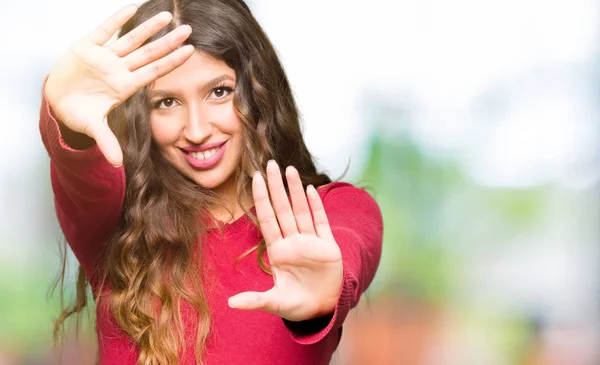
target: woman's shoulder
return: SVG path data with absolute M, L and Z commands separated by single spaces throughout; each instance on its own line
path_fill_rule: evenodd
M 340 200 L 364 200 L 375 201 L 372 195 L 367 191 L 368 187 L 361 187 L 357 185 L 351 183 L 345 182 L 336 181 L 320 186 L 317 189 L 321 198 L 324 202 L 334 197 L 338 197 L 343 198 Z
M 363 187 L 345 182 L 334 182 L 321 186 L 318 190 L 320 196 L 327 214 L 329 222 L 332 227 L 362 227 L 361 230 L 374 229 L 374 233 L 382 230 L 382 211 L 377 201 L 371 194 L 372 189 L 368 187 Z

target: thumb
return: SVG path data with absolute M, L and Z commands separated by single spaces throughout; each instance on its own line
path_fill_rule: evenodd
M 231 308 L 243 310 L 264 310 L 271 313 L 278 314 L 280 310 L 280 304 L 274 294 L 274 289 L 264 292 L 244 292 L 233 296 L 229 298 L 228 303 Z
M 92 123 L 87 126 L 84 133 L 95 140 L 100 150 L 107 160 L 110 163 L 115 167 L 120 167 L 123 162 L 123 156 L 121 148 L 117 139 L 105 120 L 104 122 Z

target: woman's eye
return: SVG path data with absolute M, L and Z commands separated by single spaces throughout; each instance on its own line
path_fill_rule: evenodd
M 233 89 L 229 87 L 218 87 L 214 89 L 213 90 L 211 94 L 211 95 L 213 99 L 222 99 L 227 97 L 232 91 L 233 93 Z
M 166 98 L 160 100 L 155 103 L 155 108 L 163 108 L 161 109 L 171 108 L 177 104 L 173 98 Z

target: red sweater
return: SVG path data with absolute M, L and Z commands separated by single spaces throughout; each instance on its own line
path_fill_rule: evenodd
M 265 291 L 273 286 L 273 278 L 261 270 L 257 263 L 256 252 L 240 261 L 234 266 L 234 261 L 261 239 L 260 230 L 245 216 L 226 226 L 223 234 L 208 230 L 202 248 L 204 257 L 211 262 L 211 282 L 206 294 L 211 316 L 211 330 L 203 357 L 206 365 L 328 364 L 341 338 L 342 325 L 350 309 L 357 305 L 361 295 L 372 281 L 380 260 L 382 244 L 382 217 L 378 205 L 368 193 L 347 183 L 332 183 L 319 190 L 336 241 L 340 247 L 344 265 L 343 284 L 334 314 L 318 321 L 308 321 L 292 324 L 275 315 L 260 311 L 243 311 L 230 308 L 227 301 L 230 296 L 246 291 Z M 82 151 L 72 149 L 64 143 L 56 120 L 51 115 L 47 101 L 44 96 L 40 116 L 40 128 L 42 139 L 50 157 L 52 185 L 57 216 L 66 239 L 93 286 L 95 281 L 91 276 L 93 266 L 98 260 L 106 240 L 116 227 L 122 207 L 126 186 L 124 169 L 111 167 L 96 146 Z M 103 306 L 97 306 L 96 327 L 99 344 L 99 358 L 102 365 L 135 365 L 138 355 L 138 349 L 128 336 L 119 328 L 110 312 Z M 194 316 L 191 307 L 184 303 L 181 308 L 188 338 L 195 339 Z M 195 364 L 192 339 L 180 364 Z

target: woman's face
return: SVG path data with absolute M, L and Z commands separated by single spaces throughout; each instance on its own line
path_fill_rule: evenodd
M 236 113 L 233 103 L 236 81 L 235 71 L 229 67 L 225 63 L 197 50 L 185 63 L 170 73 L 158 79 L 148 91 L 151 105 L 151 128 L 154 141 L 165 158 L 181 172 L 199 185 L 212 190 L 230 195 L 235 191 L 235 172 L 241 158 L 243 124 Z

